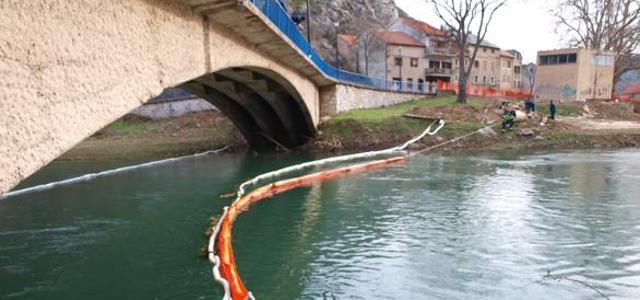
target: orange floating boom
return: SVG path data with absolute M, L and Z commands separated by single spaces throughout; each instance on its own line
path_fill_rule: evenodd
M 382 160 L 378 160 L 360 164 L 327 170 L 289 179 L 279 181 L 257 188 L 234 201 L 223 216 L 219 221 L 217 235 L 215 238 L 215 243 L 214 254 L 219 257 L 220 262 L 218 271 L 223 279 L 226 280 L 229 286 L 229 297 L 233 300 L 246 300 L 250 294 L 244 285 L 240 277 L 235 264 L 232 245 L 232 225 L 238 215 L 248 208 L 252 204 L 269 197 L 295 188 L 301 186 L 323 181 L 348 174 L 356 173 L 374 169 L 378 169 L 392 164 L 404 162 L 407 157 L 401 156 Z

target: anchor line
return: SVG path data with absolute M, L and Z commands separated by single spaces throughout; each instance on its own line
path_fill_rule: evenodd
M 6 198 L 19 195 L 51 189 L 59 186 L 72 184 L 81 182 L 90 181 L 99 177 L 112 175 L 129 171 L 136 169 L 145 168 L 182 160 L 190 158 L 195 158 L 207 155 L 214 154 L 224 151 L 230 147 L 226 146 L 216 150 L 212 150 L 194 154 L 160 160 L 134 165 L 126 166 L 114 169 L 103 171 L 96 173 L 91 173 L 78 176 L 62 180 L 13 191 L 0 195 L 0 200 L 6 199 Z

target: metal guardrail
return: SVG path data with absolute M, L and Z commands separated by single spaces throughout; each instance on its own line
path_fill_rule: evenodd
M 286 10 L 275 0 L 249 0 L 254 5 L 285 35 L 305 54 L 321 72 L 337 81 L 342 82 L 362 85 L 385 90 L 420 93 L 424 93 L 431 89 L 419 86 L 416 84 L 411 86 L 393 81 L 388 81 L 384 79 L 378 79 L 369 77 L 363 74 L 355 73 L 339 69 L 332 66 L 322 59 L 322 57 L 315 51 Z

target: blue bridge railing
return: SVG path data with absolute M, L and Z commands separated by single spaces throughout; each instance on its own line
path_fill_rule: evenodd
M 388 81 L 384 79 L 375 79 L 362 74 L 341 70 L 329 64 L 315 51 L 286 10 L 277 0 L 250 0 L 273 24 L 297 46 L 315 65 L 324 74 L 338 81 L 351 83 L 368 86 L 381 89 L 399 91 L 422 93 L 428 93 L 436 88 L 424 83 L 406 84 L 396 81 Z

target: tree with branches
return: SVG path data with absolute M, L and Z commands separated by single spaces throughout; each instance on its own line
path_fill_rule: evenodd
M 634 52 L 638 52 L 640 47 L 640 1 L 636 0 L 560 0 L 552 12 L 556 19 L 559 32 L 568 37 L 569 46 L 589 48 L 615 53 L 616 59 L 614 70 L 614 86 L 624 72 L 630 69 L 639 68 L 640 66 L 634 65 Z
M 525 78 L 527 85 L 529 89 L 530 95 L 534 96 L 535 82 L 535 78 L 537 70 L 537 66 L 533 63 L 529 63 L 529 64 L 523 66 L 522 71 L 523 69 L 523 77 Z
M 458 52 L 457 54 L 459 63 L 458 74 L 459 91 L 457 99 L 459 103 L 466 103 L 466 85 L 476 59 L 478 51 L 488 31 L 489 26 L 496 12 L 506 4 L 507 0 L 428 0 L 434 7 L 437 15 L 445 25 L 451 38 L 455 43 Z M 470 56 L 469 63 L 465 63 L 465 57 L 470 46 L 473 48 Z

